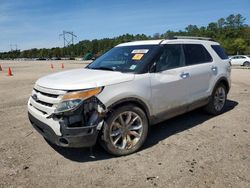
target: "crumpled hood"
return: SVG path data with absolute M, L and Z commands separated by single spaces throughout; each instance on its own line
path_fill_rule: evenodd
M 53 89 L 64 90 L 77 90 L 93 88 L 97 87 L 110 85 L 119 83 L 133 80 L 134 78 L 134 74 L 125 73 L 100 70 L 86 69 L 82 68 L 80 69 L 75 69 L 61 72 L 52 74 L 41 78 L 36 82 L 36 84 L 42 87 Z

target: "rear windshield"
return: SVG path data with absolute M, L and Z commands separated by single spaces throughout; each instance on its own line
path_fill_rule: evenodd
M 222 49 L 220 45 L 211 45 L 211 46 L 213 49 L 221 59 L 228 59 L 228 57 L 223 48 Z

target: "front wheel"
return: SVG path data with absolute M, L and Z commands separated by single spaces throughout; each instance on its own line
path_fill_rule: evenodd
M 205 108 L 206 111 L 211 114 L 216 115 L 221 114 L 223 112 L 225 105 L 227 97 L 227 93 L 226 88 L 224 84 L 219 84 L 215 87 L 209 102 Z
M 106 124 L 103 129 L 103 136 L 102 145 L 106 151 L 114 155 L 118 156 L 127 155 L 136 152 L 142 146 L 146 139 L 148 131 L 148 121 L 144 111 L 140 108 L 134 105 L 126 105 L 118 108 L 112 113 L 109 116 L 106 121 Z

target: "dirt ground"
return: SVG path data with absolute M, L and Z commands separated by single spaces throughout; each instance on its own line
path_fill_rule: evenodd
M 0 61 L 3 71 L 0 71 L 0 187 L 129 187 L 250 187 L 250 70 L 232 69 L 232 87 L 228 97 L 225 113 L 216 117 L 210 116 L 199 110 L 171 119 L 153 127 L 143 149 L 136 153 L 128 156 L 116 158 L 108 154 L 99 146 L 94 147 L 92 155 L 89 149 L 65 149 L 49 145 L 32 127 L 28 121 L 26 104 L 36 80 L 41 76 L 58 71 L 62 71 L 61 66 L 62 61 L 19 62 L 7 61 Z M 86 65 L 76 61 L 64 62 L 65 69 L 80 68 Z M 12 67 L 13 77 L 6 76 L 8 67 Z M 55 69 L 49 68 L 52 62 Z

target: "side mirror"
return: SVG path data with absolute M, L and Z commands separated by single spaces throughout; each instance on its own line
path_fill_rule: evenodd
M 156 62 L 154 62 L 149 69 L 149 73 L 153 73 L 156 72 Z

